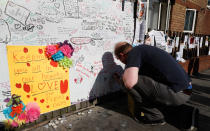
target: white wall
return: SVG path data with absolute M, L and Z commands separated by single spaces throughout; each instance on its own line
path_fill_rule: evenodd
M 1 60 L 0 67 L 0 87 L 3 91 L 8 91 L 9 82 L 8 67 L 6 55 L 6 44 L 11 45 L 46 45 L 52 43 L 62 42 L 65 40 L 74 41 L 75 39 L 79 40 L 78 42 L 73 44 L 75 51 L 72 58 L 74 62 L 74 66 L 70 68 L 70 80 L 69 84 L 70 92 L 70 99 L 73 104 L 90 98 L 107 94 L 108 92 L 118 90 L 119 86 L 111 78 L 112 72 L 122 70 L 122 66 L 118 66 L 120 61 L 115 61 L 112 54 L 115 43 L 119 41 L 126 41 L 131 42 L 133 37 L 133 3 L 128 1 L 125 2 L 125 10 L 122 12 L 122 3 L 118 0 L 115 1 L 111 0 L 9 0 L 0 0 L 0 56 Z M 8 83 L 4 90 L 3 87 L 3 83 Z M 0 95 L 1 99 L 7 96 Z

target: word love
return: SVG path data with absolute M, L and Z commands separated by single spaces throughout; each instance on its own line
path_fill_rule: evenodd
M 51 81 L 41 82 L 43 83 L 38 83 L 38 89 L 41 90 L 49 90 L 47 89 L 52 90 L 60 90 L 60 91 L 61 94 L 65 94 L 68 90 L 68 80 L 63 80 L 65 81 L 61 80 L 59 81 L 53 81 L 49 82 Z

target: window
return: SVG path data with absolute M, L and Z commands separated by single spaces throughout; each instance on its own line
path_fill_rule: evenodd
M 207 0 L 207 8 L 210 9 L 210 0 Z
M 196 10 L 194 9 L 186 9 L 185 23 L 184 26 L 184 32 L 193 33 L 194 31 L 195 22 L 196 18 Z
M 168 26 L 167 23 L 169 16 L 168 12 L 169 12 L 170 8 L 167 7 L 171 7 L 170 6 L 167 0 L 149 0 L 148 21 L 147 23 L 148 27 L 147 27 L 149 31 L 152 30 L 160 30 L 164 31 L 167 30 Z
M 158 30 L 158 26 L 159 16 L 159 4 L 160 4 L 159 0 L 150 0 L 149 3 L 149 13 L 148 26 L 149 30 L 154 30 L 152 29 L 157 30 Z

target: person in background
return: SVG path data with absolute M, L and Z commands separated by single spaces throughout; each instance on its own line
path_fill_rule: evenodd
M 166 123 L 163 115 L 159 109 L 159 107 L 173 106 L 175 107 L 184 104 L 189 100 L 190 96 L 182 92 L 187 89 L 190 85 L 190 79 L 187 74 L 184 70 L 175 60 L 171 55 L 164 51 L 156 47 L 143 44 L 135 47 L 132 47 L 129 43 L 125 42 L 120 42 L 115 45 L 114 52 L 116 58 L 125 64 L 124 72 L 121 76 L 116 73 L 114 74 L 114 78 L 123 84 L 129 95 L 131 95 L 135 102 L 134 119 L 145 124 L 150 124 L 154 125 L 158 124 L 163 125 Z M 143 111 L 143 115 L 141 115 Z

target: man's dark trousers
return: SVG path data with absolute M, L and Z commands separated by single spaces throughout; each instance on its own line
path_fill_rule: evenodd
M 163 108 L 169 106 L 178 106 L 184 104 L 189 100 L 190 96 L 185 94 L 182 92 L 174 92 L 171 88 L 164 84 L 158 82 L 149 77 L 145 76 L 139 75 L 137 84 L 130 90 L 128 91 L 129 93 L 133 98 L 135 102 L 135 114 L 138 114 L 143 111 L 145 119 L 149 120 L 150 121 L 154 121 L 164 119 L 164 117 L 162 113 L 160 112 L 159 108 Z

